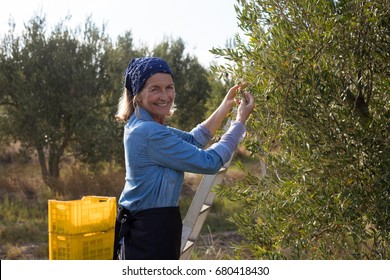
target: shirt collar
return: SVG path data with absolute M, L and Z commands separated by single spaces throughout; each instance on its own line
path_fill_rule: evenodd
M 139 119 L 141 119 L 147 121 L 155 121 L 152 116 L 148 113 L 148 111 L 141 107 L 139 107 Z

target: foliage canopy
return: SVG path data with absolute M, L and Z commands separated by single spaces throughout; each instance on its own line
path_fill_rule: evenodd
M 390 143 L 389 56 L 388 47 L 390 42 L 388 1 L 345 0 L 341 1 L 275 1 L 267 0 L 247 1 L 241 0 L 236 7 L 239 23 L 247 38 L 236 37 L 237 48 L 214 49 L 214 53 L 225 56 L 232 64 L 218 68 L 221 73 L 227 71 L 231 76 L 251 83 L 251 89 L 256 96 L 257 109 L 248 125 L 249 132 L 245 143 L 246 147 L 259 162 L 259 176 L 249 171 L 246 180 L 229 189 L 219 188 L 219 192 L 234 200 L 244 200 L 247 205 L 242 212 L 231 218 L 251 242 L 251 249 L 257 258 L 320 259 L 381 259 L 390 258 Z

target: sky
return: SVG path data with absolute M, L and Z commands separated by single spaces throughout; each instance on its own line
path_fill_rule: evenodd
M 208 51 L 214 47 L 225 47 L 227 41 L 233 38 L 236 33 L 242 34 L 237 25 L 237 17 L 234 7 L 236 0 L 92 0 L 0 0 L 0 36 L 9 30 L 8 23 L 11 17 L 16 24 L 16 30 L 21 31 L 25 25 L 36 13 L 46 15 L 48 31 L 51 31 L 53 27 L 68 15 L 72 16 L 68 26 L 73 27 L 83 24 L 88 16 L 92 16 L 92 21 L 99 27 L 106 23 L 106 32 L 113 41 L 118 35 L 122 35 L 127 31 L 131 31 L 136 46 L 146 45 L 151 49 L 165 38 L 177 39 L 182 38 L 186 45 L 186 51 L 196 56 L 203 65 L 207 67 L 213 61 L 219 61 L 216 57 Z

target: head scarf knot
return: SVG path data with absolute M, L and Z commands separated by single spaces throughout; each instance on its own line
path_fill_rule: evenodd
M 155 57 L 142 57 L 140 58 L 135 58 L 130 61 L 127 68 L 125 72 L 125 87 L 131 92 L 133 96 L 137 95 L 144 86 L 147 80 L 153 75 L 157 73 L 165 73 L 169 74 L 173 77 L 172 71 L 169 67 L 168 63 L 163 59 Z

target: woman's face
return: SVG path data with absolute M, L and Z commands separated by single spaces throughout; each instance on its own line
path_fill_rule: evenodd
M 173 106 L 175 97 L 175 92 L 174 83 L 171 75 L 164 73 L 156 73 L 146 81 L 145 85 L 141 91 L 139 95 L 140 101 L 139 105 L 145 109 L 152 116 L 154 120 L 162 124 L 165 122 L 165 118 L 171 114 L 171 107 Z

